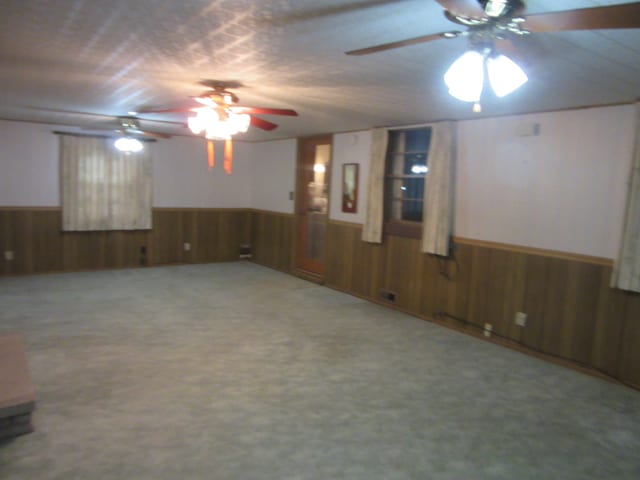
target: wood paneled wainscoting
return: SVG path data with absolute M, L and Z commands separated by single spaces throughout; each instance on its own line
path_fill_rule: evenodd
M 199 209 L 153 208 L 153 226 L 152 230 L 128 231 L 81 232 L 61 232 L 62 217 L 60 208 L 43 208 L 1 207 L 0 212 L 0 274 L 25 274 L 49 272 L 88 270 L 182 263 L 200 263 L 238 260 L 240 244 L 250 244 L 250 212 L 245 209 Z M 7 260 L 4 252 L 12 252 L 13 259 Z M 189 243 L 189 249 L 185 251 L 185 243 Z
M 286 272 L 291 274 L 293 268 L 294 248 L 294 234 L 295 218 L 293 214 L 256 210 L 251 210 L 251 229 L 252 261 L 271 268 Z
M 361 225 L 330 221 L 328 234 L 326 282 L 328 286 L 397 308 L 417 316 L 482 335 L 485 323 L 492 324 L 494 338 L 508 345 L 567 361 L 574 366 L 601 373 L 640 388 L 640 295 L 613 289 L 608 286 L 612 268 L 610 260 L 455 238 L 452 259 L 442 259 L 419 252 L 419 240 L 387 235 L 380 246 L 361 242 Z M 514 323 L 516 312 L 527 313 L 526 325 L 522 327 Z M 382 297 L 381 292 L 396 294 L 393 302 Z

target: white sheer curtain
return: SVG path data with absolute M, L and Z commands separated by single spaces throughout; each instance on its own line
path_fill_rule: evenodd
M 113 146 L 113 139 L 70 135 L 59 135 L 60 149 L 61 198 L 64 231 L 113 230 L 151 229 L 152 173 L 151 155 L 147 144 L 141 152 L 127 154 L 117 151 Z
M 627 206 L 621 249 L 614 266 L 611 282 L 611 286 L 625 290 L 640 292 L 640 103 L 636 103 L 635 144 Z
M 367 195 L 367 207 L 365 220 L 362 233 L 362 240 L 374 243 L 381 243 L 382 239 L 384 206 L 384 184 L 386 153 L 388 140 L 387 128 L 378 128 L 372 130 L 372 136 L 369 167 L 369 177 Z
M 452 227 L 453 205 L 453 176 L 455 145 L 455 124 L 451 122 L 441 122 L 433 125 L 428 160 L 428 173 L 425 178 L 425 191 L 423 208 L 422 239 L 421 252 L 447 256 L 449 247 L 449 239 Z

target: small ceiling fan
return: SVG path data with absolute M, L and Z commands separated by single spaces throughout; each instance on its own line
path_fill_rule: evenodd
M 171 135 L 164 133 L 146 130 L 140 127 L 139 119 L 134 116 L 123 116 L 116 119 L 114 131 L 118 132 L 124 135 L 147 137 L 166 139 L 171 138 Z
M 116 137 L 114 145 L 117 149 L 125 153 L 137 152 L 143 148 L 143 144 L 138 140 L 146 137 L 162 139 L 172 138 L 170 134 L 165 133 L 146 128 L 141 127 L 139 119 L 131 112 L 126 116 L 113 116 L 104 114 L 42 107 L 26 107 L 34 110 L 50 112 L 67 116 L 78 117 L 88 117 L 94 120 L 87 123 L 83 123 L 79 128 L 88 132 L 105 131 L 111 132 L 110 137 Z M 186 127 L 186 125 L 173 122 L 150 120 L 144 120 L 142 122 L 177 125 Z
M 526 3 L 522 0 L 435 0 L 443 7 L 445 18 L 467 29 L 441 32 L 377 45 L 346 52 L 347 55 L 364 55 L 437 40 L 465 37 L 469 40 L 469 50 L 452 64 L 444 78 L 451 95 L 461 100 L 475 103 L 473 111 L 480 112 L 480 96 L 483 90 L 485 69 L 496 97 L 501 97 L 511 93 L 527 81 L 526 75 L 518 65 L 505 55 L 499 54 L 500 50 L 515 52 L 515 47 L 509 38 L 535 33 L 603 29 L 623 29 L 640 28 L 640 2 L 526 15 Z
M 140 122 L 156 124 L 164 124 L 174 126 L 182 126 L 186 127 L 186 124 L 170 121 L 145 119 L 141 119 L 136 116 L 138 112 L 131 112 L 127 115 L 119 116 L 115 116 L 99 113 L 39 107 L 25 107 L 36 111 L 49 112 L 74 117 L 87 117 L 94 120 L 87 123 L 83 123 L 80 129 L 90 131 L 109 131 L 117 134 L 121 136 L 146 137 L 164 139 L 172 138 L 170 134 L 165 133 L 141 126 Z
M 297 112 L 290 109 L 264 108 L 239 105 L 239 97 L 230 90 L 242 87 L 242 83 L 236 81 L 204 80 L 200 84 L 211 89 L 198 96 L 192 97 L 193 105 L 188 107 L 156 110 L 142 110 L 142 113 L 174 113 L 179 112 L 190 113 L 194 114 L 188 118 L 188 127 L 196 135 L 203 134 L 207 141 L 208 164 L 211 169 L 214 165 L 214 153 L 213 140 L 225 140 L 224 157 L 224 168 L 227 173 L 231 173 L 232 151 L 232 136 L 238 133 L 246 132 L 250 125 L 267 131 L 275 129 L 278 125 L 255 115 L 273 115 L 298 116 Z

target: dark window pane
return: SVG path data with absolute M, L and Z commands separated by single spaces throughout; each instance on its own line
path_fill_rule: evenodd
M 422 202 L 404 202 L 402 212 L 402 220 L 414 221 L 421 222 L 422 220 Z
M 422 199 L 424 194 L 424 178 L 413 178 L 409 179 L 404 179 L 402 188 L 405 198 L 416 199 Z
M 421 222 L 424 192 L 424 178 L 428 170 L 428 152 L 431 136 L 431 128 L 420 128 L 422 129 L 400 130 L 389 132 L 386 168 L 387 176 L 385 183 L 385 215 L 387 219 L 414 221 Z M 409 178 L 401 178 L 404 176 L 412 176 Z
M 424 152 L 428 151 L 430 142 L 431 134 L 431 128 L 424 128 L 422 129 L 405 130 L 405 151 L 409 152 L 413 152 L 420 151 Z

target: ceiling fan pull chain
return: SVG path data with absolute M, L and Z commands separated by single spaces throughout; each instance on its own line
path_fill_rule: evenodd
M 232 139 L 228 137 L 225 141 L 224 150 L 224 169 L 227 174 L 232 174 L 232 153 L 233 155 Z
M 207 140 L 207 148 L 208 162 L 208 166 L 209 170 L 212 170 L 214 166 L 214 145 L 213 141 L 209 140 Z

